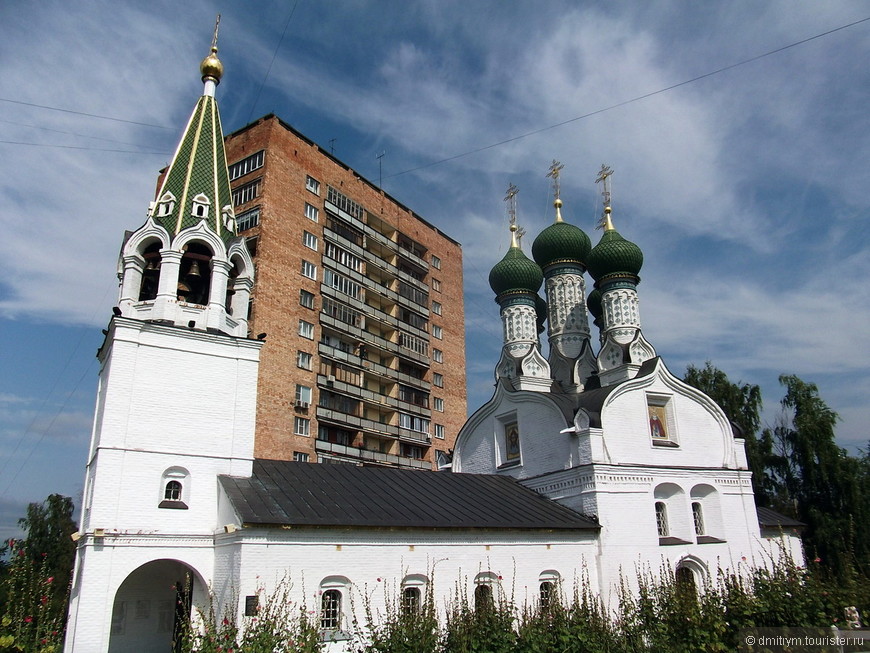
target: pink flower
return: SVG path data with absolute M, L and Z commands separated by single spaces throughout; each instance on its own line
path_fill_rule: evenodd
M 820 557 L 816 557 L 814 560 L 814 563 L 819 563 L 821 562 L 821 558 Z
M 31 616 L 27 616 L 23 619 L 26 623 L 30 623 L 33 621 L 33 617 Z
M 381 577 L 378 577 L 377 580 L 377 582 L 381 582 L 382 581 Z
M 40 601 L 42 605 L 46 605 L 48 601 L 48 597 L 44 595 L 43 595 L 40 600 Z
M 46 584 L 50 584 L 54 581 L 54 577 L 52 576 L 51 576 L 46 579 Z

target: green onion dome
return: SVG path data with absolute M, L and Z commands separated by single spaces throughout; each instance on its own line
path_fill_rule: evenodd
M 517 225 L 511 225 L 512 239 L 511 246 L 501 261 L 496 264 L 489 273 L 489 280 L 490 286 L 497 296 L 507 292 L 513 291 L 537 293 L 543 281 L 543 275 L 539 266 L 524 254 L 517 243 L 516 235 Z
M 606 222 L 605 231 L 599 243 L 591 250 L 587 262 L 588 269 L 592 277 L 597 281 L 605 277 L 616 274 L 630 275 L 637 277 L 643 263 L 643 254 L 639 247 L 633 243 L 625 239 L 614 229 L 610 220 L 610 211 L 609 206 L 605 211 Z
M 589 311 L 595 319 L 599 319 L 603 315 L 602 300 L 602 295 L 599 289 L 595 288 L 589 294 L 587 298 L 587 307 Z
M 554 203 L 556 210 L 556 219 L 554 223 L 542 231 L 533 242 L 532 253 L 534 259 L 540 267 L 545 268 L 551 265 L 561 263 L 575 263 L 585 266 L 591 249 L 591 242 L 586 233 L 579 228 L 562 220 L 560 210 L 562 203 L 558 198 Z

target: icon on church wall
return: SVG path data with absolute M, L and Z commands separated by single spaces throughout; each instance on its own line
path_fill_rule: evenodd
M 505 424 L 505 441 L 506 461 L 518 461 L 520 457 L 520 443 L 518 425 L 518 423 Z
M 666 423 L 665 406 L 657 405 L 648 405 L 649 419 L 651 436 L 655 439 L 668 439 L 668 433 L 665 425 Z

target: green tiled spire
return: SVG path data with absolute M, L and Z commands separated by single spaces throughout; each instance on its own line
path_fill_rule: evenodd
M 173 236 L 185 229 L 195 227 L 205 218 L 205 225 L 226 242 L 237 235 L 232 210 L 232 198 L 222 128 L 214 91 L 223 68 L 216 56 L 217 47 L 213 44 L 211 52 L 202 62 L 201 67 L 205 89 L 193 112 L 161 186 L 152 214 L 155 221 L 163 226 Z

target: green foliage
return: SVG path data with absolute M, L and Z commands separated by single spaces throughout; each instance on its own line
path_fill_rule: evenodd
M 18 522 L 26 532 L 26 538 L 18 541 L 11 540 L 4 544 L 4 551 L 8 556 L 2 579 L 3 589 L 1 594 L 3 602 L 0 606 L 0 653 L 19 651 L 50 653 L 62 650 L 69 587 L 75 555 L 75 544 L 69 536 L 76 530 L 72 520 L 73 506 L 70 498 L 52 494 L 42 504 L 32 503 L 28 506 L 27 515 Z

